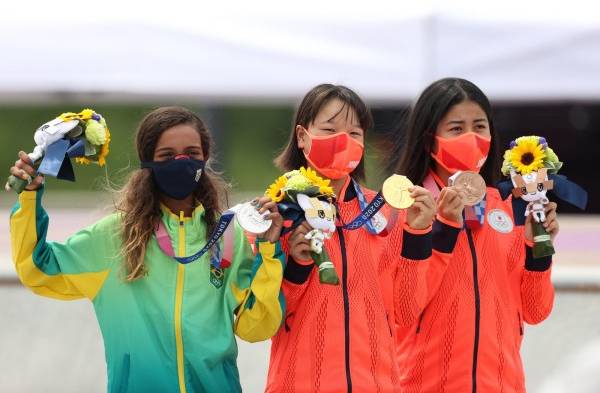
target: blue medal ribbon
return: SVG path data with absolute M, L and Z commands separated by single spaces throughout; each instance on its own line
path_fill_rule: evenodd
M 358 229 L 365 225 L 367 230 L 372 234 L 377 235 L 382 231 L 377 230 L 371 221 L 379 211 L 385 205 L 385 200 L 380 191 L 369 204 L 365 196 L 357 182 L 352 179 L 351 180 L 362 212 L 349 223 L 341 226 L 343 229 L 352 230 Z M 277 204 L 279 212 L 286 221 L 291 221 L 291 225 L 283 228 L 282 235 L 288 233 L 301 224 L 305 218 L 303 209 L 298 204 L 289 202 L 281 202 Z
M 224 212 L 220 218 L 215 229 L 210 236 L 209 240 L 204 247 L 193 255 L 182 257 L 173 256 L 180 264 L 187 264 L 195 261 L 202 257 L 206 252 L 216 245 L 216 251 L 211 258 L 211 264 L 216 268 L 220 268 L 221 258 L 221 249 L 217 241 L 222 237 L 233 219 L 236 213 L 228 209 L 228 211 Z
M 380 192 L 376 195 L 370 203 L 368 204 L 365 196 L 357 182 L 353 179 L 351 179 L 352 184 L 356 193 L 361 211 L 361 213 L 350 222 L 342 226 L 343 229 L 354 230 L 366 225 L 366 229 L 372 234 L 378 234 L 378 232 L 372 223 L 371 220 L 380 210 L 385 204 L 385 200 Z
M 350 179 L 354 188 L 362 212 L 349 223 L 342 226 L 343 229 L 354 230 L 366 225 L 366 229 L 372 234 L 377 235 L 379 233 L 371 221 L 372 219 L 386 203 L 381 192 L 377 193 L 371 202 L 368 204 L 366 198 L 359 185 L 354 179 Z

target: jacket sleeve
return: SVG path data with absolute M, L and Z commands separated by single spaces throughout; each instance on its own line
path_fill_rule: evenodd
M 237 301 L 238 305 L 236 309 L 234 329 L 236 334 L 245 341 L 256 342 L 268 339 L 275 335 L 282 323 L 285 310 L 285 302 L 281 289 L 282 278 L 285 267 L 285 256 L 282 251 L 280 242 L 256 241 L 256 255 L 253 254 L 249 244 L 242 230 L 236 223 L 236 229 L 234 255 L 234 281 L 231 288 Z
M 427 294 L 425 300 L 425 307 L 429 304 L 431 300 L 437 293 L 450 262 L 453 257 L 454 249 L 461 231 L 462 226 L 457 223 L 446 219 L 438 215 L 432 226 L 432 244 L 433 252 L 427 268 L 426 278 Z
M 305 261 L 296 261 L 289 253 L 287 240 L 289 236 L 282 238 L 282 246 L 287 257 L 287 262 L 284 273 L 282 287 L 286 302 L 286 310 L 288 315 L 295 312 L 296 306 L 301 300 L 308 287 L 315 268 L 314 260 L 310 259 Z
M 36 191 L 25 191 L 19 195 L 19 199 L 10 216 L 10 232 L 13 262 L 21 282 L 38 295 L 64 300 L 86 298 L 93 300 L 101 288 L 109 272 L 111 261 L 110 251 L 115 249 L 114 229 L 110 226 L 116 216 L 110 216 L 91 226 L 73 235 L 64 243 L 45 241 L 50 219 L 41 204 L 43 189 Z
M 414 325 L 431 298 L 435 295 L 452 255 L 457 238 L 459 230 L 436 220 L 431 227 L 424 230 L 415 230 L 403 223 L 399 223 L 400 231 L 396 230 L 391 233 L 391 245 L 390 249 L 396 256 L 397 266 L 394 284 L 394 297 L 395 321 L 398 326 L 405 327 Z
M 520 287 L 521 293 L 521 301 L 523 317 L 524 321 L 530 324 L 538 324 L 547 318 L 552 311 L 554 299 L 554 289 L 551 279 L 552 256 L 537 258 L 533 258 L 533 243 L 524 239 L 524 231 L 521 232 L 518 243 L 514 248 L 519 251 L 515 253 L 522 263 L 517 266 L 523 266 L 523 270 Z

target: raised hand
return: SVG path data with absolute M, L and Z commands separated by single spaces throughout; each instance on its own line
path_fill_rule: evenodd
M 558 224 L 556 209 L 557 211 L 557 204 L 554 202 L 549 202 L 544 208 L 546 218 L 544 222 L 543 221 L 543 226 L 553 241 L 557 235 L 559 231 L 559 222 Z M 528 241 L 533 241 L 533 225 L 534 221 L 531 214 L 529 214 L 526 219 L 525 226 L 525 236 Z
M 463 221 L 462 213 L 464 209 L 464 199 L 462 192 L 453 187 L 444 187 L 441 191 L 437 201 L 437 213 L 443 218 L 458 224 L 462 225 Z
M 19 159 L 15 161 L 15 165 L 10 168 L 10 174 L 16 177 L 24 180 L 28 182 L 28 184 L 25 188 L 25 190 L 35 190 L 39 188 L 43 183 L 44 179 L 43 175 L 37 175 L 36 171 L 33 167 L 33 163 L 27 154 L 23 151 L 19 151 L 18 155 Z M 5 188 L 7 191 L 11 190 L 7 182 Z
M 407 209 L 407 224 L 414 229 L 424 229 L 430 226 L 434 219 L 436 212 L 435 202 L 430 192 L 424 188 L 419 186 L 414 186 L 408 189 L 411 194 L 410 195 L 415 201 L 413 205 Z
M 256 201 L 256 206 L 260 214 L 270 211 L 270 213 L 264 218 L 271 220 L 272 224 L 270 228 L 264 233 L 259 235 L 258 237 L 270 241 L 271 243 L 275 243 L 279 240 L 282 228 L 283 228 L 283 219 L 281 215 L 278 210 L 276 202 L 272 201 L 269 197 L 263 196 Z
M 314 229 L 304 220 L 301 225 L 297 226 L 291 233 L 288 239 L 289 247 L 289 252 L 293 259 L 298 262 L 304 262 L 312 260 L 311 251 L 310 240 L 305 237 L 307 233 Z

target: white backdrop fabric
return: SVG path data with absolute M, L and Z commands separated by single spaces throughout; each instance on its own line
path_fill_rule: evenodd
M 353 7 L 351 2 L 335 2 L 326 9 L 294 8 L 305 3 L 287 3 L 287 7 L 279 8 L 268 2 L 253 8 L 244 8 L 235 2 L 220 3 L 210 8 L 200 2 L 170 1 L 151 7 L 142 2 L 137 9 L 127 2 L 108 1 L 86 8 L 76 1 L 71 8 L 68 0 L 57 0 L 43 9 L 23 1 L 0 10 L 0 100 L 44 100 L 57 96 L 91 97 L 101 100 L 147 100 L 180 97 L 213 101 L 295 101 L 314 85 L 323 82 L 341 83 L 352 87 L 371 101 L 391 102 L 412 100 L 429 82 L 444 76 L 460 76 L 474 81 L 492 98 L 498 100 L 600 100 L 600 15 L 585 12 L 576 1 L 563 5 L 564 15 L 546 0 L 542 8 L 523 8 L 518 12 L 500 12 L 503 8 L 481 12 L 464 1 L 461 10 L 445 10 L 426 2 L 410 7 L 400 2 Z

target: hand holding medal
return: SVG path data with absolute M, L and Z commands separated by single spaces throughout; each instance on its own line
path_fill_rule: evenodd
M 237 215 L 238 221 L 242 227 L 250 232 L 258 234 L 260 238 L 265 239 L 272 243 L 276 243 L 280 237 L 283 224 L 283 219 L 277 208 L 277 204 L 268 197 L 261 197 L 261 198 L 243 206 Z
M 269 214 L 266 210 L 259 211 L 265 203 L 270 201 L 269 199 L 262 198 L 240 204 L 231 209 L 236 211 L 236 218 L 240 226 L 249 233 L 257 235 L 266 233 L 272 227 L 272 221 L 268 218 Z
M 407 209 L 407 215 L 406 219 L 407 223 L 411 228 L 418 229 L 424 229 L 431 225 L 435 215 L 435 203 L 429 191 L 422 187 L 416 186 L 405 176 L 394 174 L 385 181 L 382 187 L 382 194 L 386 202 L 391 206 L 397 209 Z
M 465 204 L 464 202 L 465 198 L 461 191 L 453 187 L 444 187 L 440 192 L 436 200 L 437 206 L 437 215 L 456 224 L 460 227 L 462 227 L 464 222 L 463 219 L 463 212 L 465 208 Z

